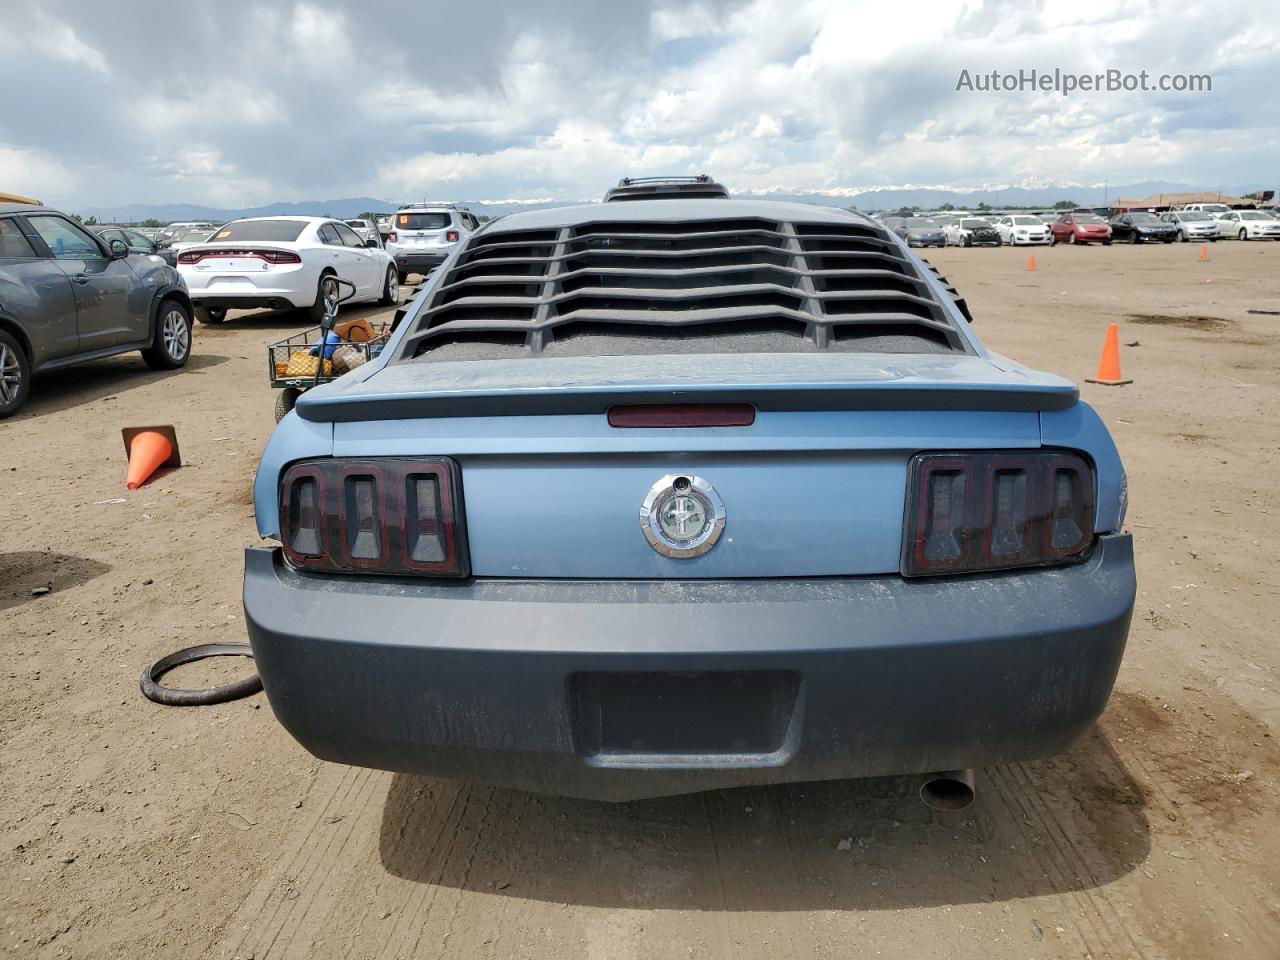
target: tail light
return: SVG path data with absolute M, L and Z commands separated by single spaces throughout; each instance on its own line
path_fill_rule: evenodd
M 392 243 L 398 243 L 397 233 L 394 231 L 390 231 L 388 235 L 387 242 Z
M 941 575 L 1065 563 L 1081 558 L 1093 542 L 1095 487 L 1093 467 L 1081 457 L 1063 450 L 1025 452 L 933 453 L 915 455 L 909 464 L 907 512 L 902 561 L 903 576 Z
M 296 264 L 301 263 L 300 255 L 291 251 L 275 250 L 231 249 L 218 250 L 214 249 L 193 250 L 180 253 L 177 258 L 178 263 L 190 265 L 197 263 L 206 258 L 217 257 L 257 258 L 272 264 Z
M 458 464 L 447 458 L 378 458 L 374 459 L 329 459 L 304 461 L 291 465 L 282 476 L 280 494 L 280 532 L 286 559 L 295 568 L 313 571 L 458 578 L 469 574 Z
M 450 230 L 446 232 L 446 241 L 452 243 L 459 241 L 460 236 L 459 232 L 455 230 Z

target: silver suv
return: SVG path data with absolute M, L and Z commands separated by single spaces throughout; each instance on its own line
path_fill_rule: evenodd
M 385 248 L 395 259 L 401 285 L 407 281 L 408 274 L 415 273 L 425 276 L 442 264 L 459 243 L 468 239 L 480 226 L 478 219 L 467 209 L 450 203 L 425 204 L 404 205 L 392 218 Z

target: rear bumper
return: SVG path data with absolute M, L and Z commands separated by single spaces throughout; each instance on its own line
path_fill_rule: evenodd
M 402 272 L 426 273 L 441 265 L 447 258 L 447 253 L 402 253 L 398 252 L 394 254 L 397 269 Z
M 285 567 L 277 550 L 247 549 L 244 600 L 248 629 L 267 695 L 280 722 L 315 756 L 338 762 L 566 795 L 621 800 L 742 785 L 925 772 L 1029 759 L 1061 752 L 1091 724 L 1106 704 L 1123 653 L 1135 592 L 1132 544 L 1127 534 L 1103 537 L 1087 562 L 1067 568 L 927 582 L 890 577 L 806 580 L 694 582 L 478 581 L 452 584 L 325 578 L 301 575 Z

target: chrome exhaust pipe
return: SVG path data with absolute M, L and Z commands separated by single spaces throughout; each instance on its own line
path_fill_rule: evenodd
M 919 790 L 920 799 L 931 809 L 941 811 L 960 811 L 971 805 L 975 797 L 975 789 L 972 769 L 961 769 L 930 774 L 926 777 Z

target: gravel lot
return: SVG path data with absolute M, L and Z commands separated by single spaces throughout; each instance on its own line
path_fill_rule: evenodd
M 295 315 L 247 315 L 220 327 L 198 327 L 190 367 L 173 375 L 149 372 L 135 355 L 42 378 L 22 414 L 0 425 L 0 607 L 6 668 L 0 673 L 0 919 L 0 954 L 16 957 L 277 957 L 642 958 L 911 957 L 983 958 L 1276 957 L 1280 935 L 1280 767 L 1276 573 L 1280 316 L 1248 311 L 1280 311 L 1280 245 L 1218 242 L 1201 264 L 1198 245 L 1035 249 L 1039 270 L 1026 271 L 1027 251 L 946 249 L 927 253 L 967 297 L 990 348 L 1081 381 L 1094 372 L 1106 322 L 1120 322 L 1126 387 L 1081 386 L 1115 433 L 1129 473 L 1139 569 L 1138 608 L 1116 692 L 1098 727 L 1063 758 L 980 771 L 978 804 L 960 815 L 933 815 L 913 798 L 911 781 L 894 779 L 750 789 L 612 806 L 337 767 L 310 759 L 277 725 L 262 695 L 214 708 L 174 709 L 149 704 L 136 690 L 140 668 L 163 653 L 194 643 L 245 639 L 239 599 L 242 546 L 255 541 L 248 486 L 273 420 L 263 346 L 304 326 Z M 126 495 L 121 426 L 174 422 L 187 465 Z M 234 675 L 244 663 L 184 668 L 173 680 L 191 686 Z

